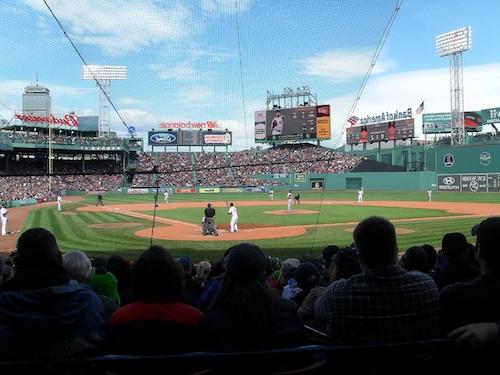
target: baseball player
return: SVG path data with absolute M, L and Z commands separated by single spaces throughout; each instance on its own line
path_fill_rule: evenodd
M 63 201 L 61 196 L 59 194 L 57 197 L 57 207 L 58 211 L 62 211 L 62 203 Z
M 7 222 L 8 224 L 7 210 L 4 203 L 3 205 L 2 203 L 0 210 L 1 228 L 1 234 L 2 236 L 6 236 L 7 234 Z
M 238 215 L 237 210 L 232 201 L 229 205 L 229 207 L 228 214 L 231 215 L 230 226 L 230 232 L 238 232 Z
M 96 207 L 97 206 L 100 204 L 102 206 L 104 206 L 103 202 L 103 198 L 101 194 L 99 192 L 97 199 Z
M 288 193 L 287 192 L 287 197 L 288 203 L 287 210 L 290 211 L 292 206 L 292 193 L 290 189 Z
M 297 193 L 294 198 L 295 202 L 295 204 L 301 205 L 300 204 L 300 195 L 301 194 Z
M 273 200 L 274 198 L 274 190 L 272 189 L 270 190 L 269 191 L 269 200 Z
M 430 188 L 428 189 L 427 190 L 428 201 L 431 202 L 432 200 L 432 191 Z
M 169 193 L 166 189 L 164 192 L 164 201 L 167 205 L 169 202 Z
M 284 123 L 284 117 L 282 114 L 281 110 L 276 110 L 275 114 L 275 118 L 272 120 L 271 127 L 272 131 L 272 135 L 281 135 L 283 131 Z
M 358 190 L 358 194 L 357 199 L 359 203 L 362 203 L 363 201 L 363 196 L 364 190 L 363 192 L 363 187 L 362 187 Z

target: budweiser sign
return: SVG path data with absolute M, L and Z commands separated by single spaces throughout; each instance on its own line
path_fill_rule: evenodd
M 197 122 L 183 122 L 178 121 L 174 122 L 160 122 L 160 128 L 165 129 L 215 129 L 219 128 L 219 124 L 215 121 Z
M 78 127 L 78 120 L 77 116 L 73 115 L 66 115 L 63 117 L 56 117 L 52 115 L 50 116 L 41 116 L 21 114 L 16 114 L 15 117 L 24 122 L 34 123 L 53 124 L 59 126 Z

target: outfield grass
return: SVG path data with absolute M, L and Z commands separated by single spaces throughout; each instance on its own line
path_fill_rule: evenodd
M 369 216 L 378 215 L 383 215 L 389 219 L 401 219 L 431 217 L 448 216 L 453 215 L 441 210 L 401 208 L 394 208 L 370 206 L 334 205 L 322 205 L 320 210 L 320 205 L 306 205 L 294 206 L 295 209 L 301 209 L 315 211 L 319 212 L 314 214 L 294 215 L 274 215 L 265 213 L 266 211 L 283 210 L 283 205 L 277 205 L 275 206 L 243 206 L 237 207 L 239 216 L 239 224 L 245 223 L 271 225 L 305 225 L 338 223 L 359 221 Z M 198 224 L 203 214 L 203 209 L 199 208 L 181 208 L 169 210 L 161 210 L 161 207 L 156 213 L 157 216 Z M 230 218 L 225 209 L 216 209 L 216 219 L 219 224 L 229 223 Z M 145 213 L 152 215 L 154 211 L 145 211 Z
M 62 249 L 66 251 L 76 249 L 83 250 L 93 255 L 106 255 L 118 253 L 130 258 L 134 258 L 151 243 L 149 239 L 136 237 L 133 233 L 141 229 L 151 228 L 150 221 L 109 212 L 80 212 L 75 209 L 86 203 L 95 204 L 95 197 L 87 196 L 82 202 L 65 204 L 63 213 L 57 212 L 56 207 L 36 208 L 29 215 L 23 228 L 42 226 L 54 232 Z M 352 242 L 352 233 L 346 232 L 344 227 L 320 227 L 308 228 L 303 236 L 255 241 L 270 255 L 285 257 L 293 256 L 298 257 L 308 253 L 319 253 L 323 247 L 330 244 L 347 245 Z M 481 220 L 481 218 L 451 218 L 435 221 L 401 222 L 396 226 L 411 229 L 415 232 L 398 236 L 399 247 L 402 251 L 411 245 L 429 243 L 438 246 L 444 233 L 456 231 L 465 233 L 471 241 L 470 228 Z M 319 223 L 337 223 L 357 221 L 374 214 L 396 219 L 443 216 L 450 215 L 442 211 L 437 210 L 357 206 L 333 206 L 323 205 Z M 262 211 L 279 210 L 286 208 L 279 204 L 275 206 L 263 206 L 239 207 L 240 222 L 270 225 L 284 225 L 315 224 L 318 218 L 318 214 L 289 216 L 264 215 Z M 166 246 L 176 255 L 187 255 L 197 260 L 206 259 L 214 260 L 220 258 L 221 253 L 234 243 L 230 241 L 218 242 L 205 241 L 201 242 L 153 240 L 155 244 Z M 267 200 L 267 193 L 243 194 L 175 194 L 171 202 L 190 201 L 217 201 L 232 200 L 236 202 L 246 200 Z M 455 201 L 500 202 L 500 194 L 436 193 L 433 197 L 437 201 Z M 426 200 L 425 193 L 416 192 L 366 192 L 365 197 L 369 200 Z M 202 209 L 187 208 L 162 211 L 160 206 L 159 216 L 195 223 L 199 223 L 203 213 Z M 152 195 L 137 196 L 110 194 L 104 197 L 104 204 L 152 202 Z M 354 192 L 326 192 L 323 199 L 334 200 L 355 199 Z M 89 228 L 88 224 L 105 223 L 124 223 L 138 223 L 138 226 L 117 228 Z M 224 209 L 217 209 L 217 219 L 218 223 L 228 223 L 229 218 Z M 322 199 L 320 192 L 305 192 L 300 194 L 303 199 Z M 301 205 L 303 209 L 315 210 L 319 206 L 311 205 Z M 285 199 L 285 192 L 275 194 L 275 199 Z M 164 225 L 157 222 L 157 227 Z

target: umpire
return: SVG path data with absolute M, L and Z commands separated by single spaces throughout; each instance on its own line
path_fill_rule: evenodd
M 209 204 L 208 202 L 207 207 L 204 211 L 205 219 L 203 225 L 203 235 L 207 235 L 209 234 L 213 235 L 218 236 L 218 233 L 216 228 L 215 217 L 215 210 L 212 206 L 210 202 Z

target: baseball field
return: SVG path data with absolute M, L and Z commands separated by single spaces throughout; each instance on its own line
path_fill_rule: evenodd
M 457 231 L 465 233 L 471 241 L 470 228 L 484 217 L 500 215 L 500 194 L 434 193 L 432 202 L 428 202 L 425 192 L 365 192 L 363 203 L 357 203 L 355 191 L 307 192 L 301 193 L 301 205 L 293 205 L 293 211 L 286 211 L 286 192 L 275 192 L 274 200 L 270 201 L 266 193 L 192 194 L 174 194 L 168 204 L 164 202 L 160 193 L 153 231 L 154 199 L 153 195 L 108 194 L 104 196 L 104 207 L 96 206 L 96 196 L 68 197 L 64 202 L 63 211 L 58 212 L 55 202 L 9 210 L 10 230 L 15 231 L 40 226 L 51 230 L 56 236 L 62 250 L 83 250 L 95 256 L 116 253 L 132 258 L 152 243 L 167 247 L 176 255 L 187 255 L 196 260 L 206 259 L 215 260 L 232 244 L 244 241 L 257 243 L 270 255 L 285 257 L 317 253 L 327 244 L 346 245 L 352 243 L 352 231 L 358 221 L 372 215 L 380 215 L 392 220 L 397 229 L 400 252 L 415 244 L 429 243 L 439 247 L 443 233 Z M 201 221 L 207 202 L 212 202 L 216 210 L 216 218 L 220 236 L 201 236 Z M 234 202 L 239 214 L 239 233 L 230 233 L 226 202 Z M 15 247 L 16 233 L 12 233 L 0 245 L 1 251 L 9 251 Z

